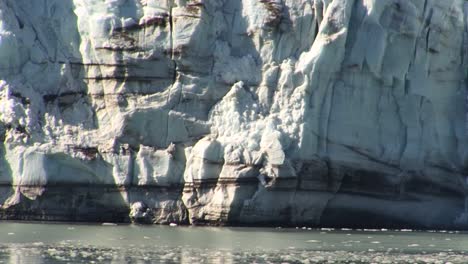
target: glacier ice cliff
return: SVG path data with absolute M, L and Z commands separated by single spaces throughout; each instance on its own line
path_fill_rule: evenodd
M 152 223 L 337 226 L 364 227 L 468 228 L 468 0 L 71 0 L 2 0 L 0 4 L 0 186 L 0 219 L 96 221 L 134 221 Z

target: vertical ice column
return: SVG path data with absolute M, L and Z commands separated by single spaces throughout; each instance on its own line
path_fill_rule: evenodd
M 466 119 L 465 123 L 466 127 L 465 131 L 467 136 L 468 136 L 468 1 L 464 3 L 464 15 L 465 25 L 464 38 L 463 49 L 465 52 L 465 54 L 463 54 L 463 64 L 462 68 L 466 69 L 465 70 L 465 97 L 466 103 L 465 107 L 466 115 Z
M 465 198 L 464 205 L 464 209 L 459 216 L 455 219 L 454 224 L 460 227 L 466 228 L 468 225 L 468 197 L 465 190 Z M 465 177 L 466 182 L 465 183 L 465 187 L 468 183 L 468 177 Z M 465 189 L 466 191 L 466 186 Z
M 465 215 L 468 215 L 468 198 L 465 198 Z

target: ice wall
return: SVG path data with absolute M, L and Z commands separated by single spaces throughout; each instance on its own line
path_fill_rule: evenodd
M 468 2 L 461 0 L 194 0 L 159 1 L 151 0 L 6 0 L 0 2 L 0 140 L 0 180 L 3 190 L 1 218 L 18 219 L 90 220 L 234 224 L 261 224 L 363 226 L 412 226 L 432 228 L 466 227 L 465 198 L 468 194 Z

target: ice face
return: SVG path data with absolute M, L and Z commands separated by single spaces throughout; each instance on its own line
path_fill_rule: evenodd
M 451 225 L 464 210 L 468 161 L 468 103 L 467 82 L 468 4 L 461 0 L 441 1 L 296 0 L 278 1 L 216 0 L 194 1 L 83 1 L 61 0 L 45 1 L 7 0 L 0 3 L 0 140 L 0 181 L 14 187 L 12 204 L 44 200 L 42 206 L 54 208 L 55 199 L 47 195 L 50 186 L 109 186 L 119 198 L 110 204 L 98 202 L 96 197 L 69 195 L 71 210 L 116 206 L 123 212 L 136 202 L 143 202 L 163 221 L 250 223 L 268 222 L 321 224 L 348 212 L 359 212 L 396 222 L 428 226 Z M 69 212 L 62 212 L 63 218 L 71 217 Z M 38 187 L 35 191 L 20 186 Z M 420 218 L 430 212 L 432 218 Z

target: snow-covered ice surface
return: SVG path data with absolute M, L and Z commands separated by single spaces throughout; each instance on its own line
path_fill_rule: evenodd
M 182 0 L 170 1 L 139 0 L 2 0 L 0 5 L 0 150 L 1 218 L 84 221 L 137 221 L 151 223 L 263 224 L 443 228 L 466 228 L 468 224 L 465 200 L 468 193 L 468 92 L 468 2 L 463 0 Z

